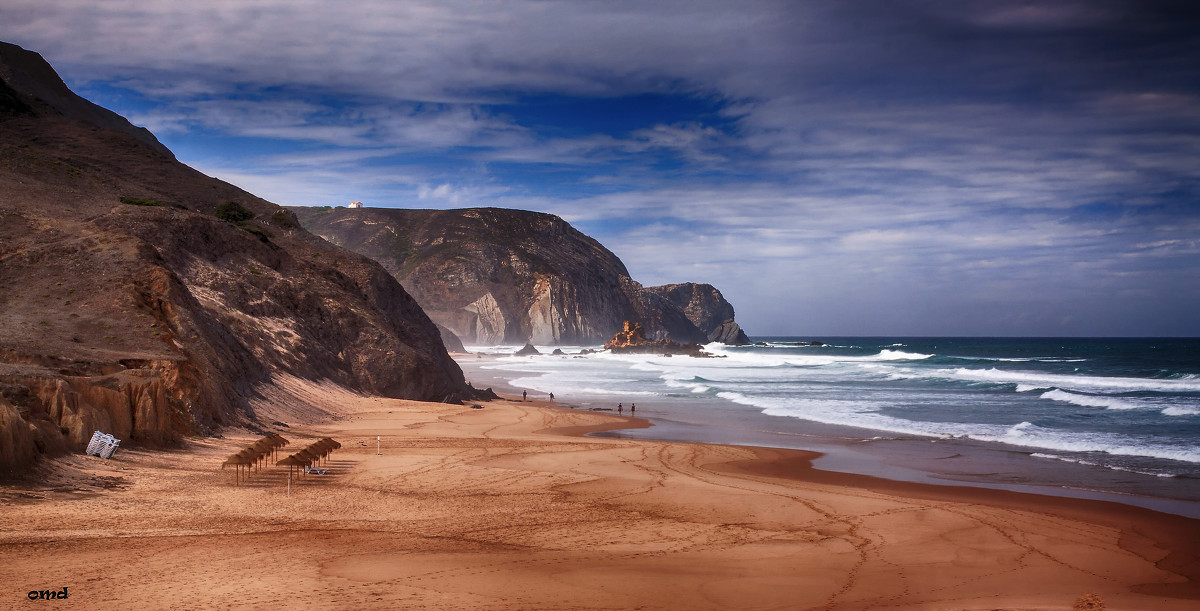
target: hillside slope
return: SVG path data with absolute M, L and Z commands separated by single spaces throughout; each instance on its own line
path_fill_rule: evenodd
M 392 397 L 440 401 L 470 396 L 461 371 L 447 354 L 436 327 L 403 289 L 380 265 L 309 234 L 285 209 L 181 164 L 147 132 L 71 94 L 40 55 L 0 43 L 0 475 L 25 467 L 37 454 L 82 448 L 95 429 L 113 433 L 129 444 L 168 445 L 183 435 L 207 432 L 227 424 L 257 422 L 249 403 L 276 379 L 288 377 L 330 381 L 353 390 Z M 234 212 L 224 220 L 214 215 L 221 205 Z

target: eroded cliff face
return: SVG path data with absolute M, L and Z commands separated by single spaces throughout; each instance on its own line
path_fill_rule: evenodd
M 40 88 L 28 86 L 54 73 L 37 55 L 0 44 L 0 476 L 22 472 L 34 456 L 82 448 L 95 429 L 113 433 L 127 445 L 168 446 L 184 435 L 208 433 L 226 424 L 261 425 L 250 403 L 281 377 L 315 380 L 382 396 L 438 401 L 466 398 L 472 393 L 446 350 L 437 327 L 391 275 L 378 264 L 308 233 L 287 210 L 179 164 L 140 128 L 113 129 L 113 113 L 64 98 L 69 92 L 60 81 Z M 233 201 L 253 218 L 225 221 L 214 214 L 219 205 Z M 54 103 L 37 97 L 37 91 L 49 91 Z
M 612 252 L 554 215 L 508 209 L 480 208 L 448 211 L 364 208 L 323 208 L 293 208 L 303 226 L 332 242 L 379 261 L 410 292 L 434 321 L 452 331 L 467 344 L 589 345 L 603 343 L 627 320 L 637 320 L 651 339 L 671 339 L 683 342 L 705 342 L 711 329 L 699 326 L 672 299 L 631 279 L 623 263 Z M 733 311 L 721 297 L 722 313 L 697 317 L 704 321 Z M 700 312 L 710 303 L 699 300 L 691 309 Z

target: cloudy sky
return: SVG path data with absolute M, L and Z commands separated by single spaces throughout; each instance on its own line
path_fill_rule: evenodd
M 557 213 L 616 252 L 644 285 L 690 281 L 714 283 L 731 300 L 750 335 L 1200 335 L 1200 22 L 1194 2 L 861 0 L 752 2 L 452 1 L 205 0 L 201 2 L 5 0 L 0 5 L 0 38 L 42 53 L 77 92 L 148 127 L 186 163 L 284 205 L 340 205 L 355 199 L 379 207 L 511 207 Z

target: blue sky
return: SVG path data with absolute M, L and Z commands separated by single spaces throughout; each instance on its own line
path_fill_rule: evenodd
M 601 2 L 208 1 L 197 3 L 6 0 L 0 10 L 0 38 L 42 53 L 77 92 L 148 127 L 187 164 L 281 204 L 445 208 L 496 205 L 558 214 L 614 250 L 642 283 L 709 282 L 724 291 L 750 335 L 1200 335 L 1200 18 L 1190 2 L 1025 1 Z

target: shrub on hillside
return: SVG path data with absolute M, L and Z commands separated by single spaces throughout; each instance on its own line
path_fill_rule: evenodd
M 271 221 L 276 225 L 284 228 L 291 229 L 298 228 L 300 225 L 294 213 L 281 209 L 275 211 L 271 216 Z
M 237 223 L 249 220 L 254 217 L 254 213 L 237 202 L 231 201 L 226 201 L 217 206 L 215 213 L 216 217 L 225 221 Z
M 270 245 L 270 240 L 273 236 L 271 233 L 263 229 L 248 223 L 241 222 L 238 223 L 238 227 L 256 236 L 261 241 Z
M 157 207 L 165 205 L 156 200 L 133 197 L 121 197 L 119 201 L 123 203 L 131 205 Z

